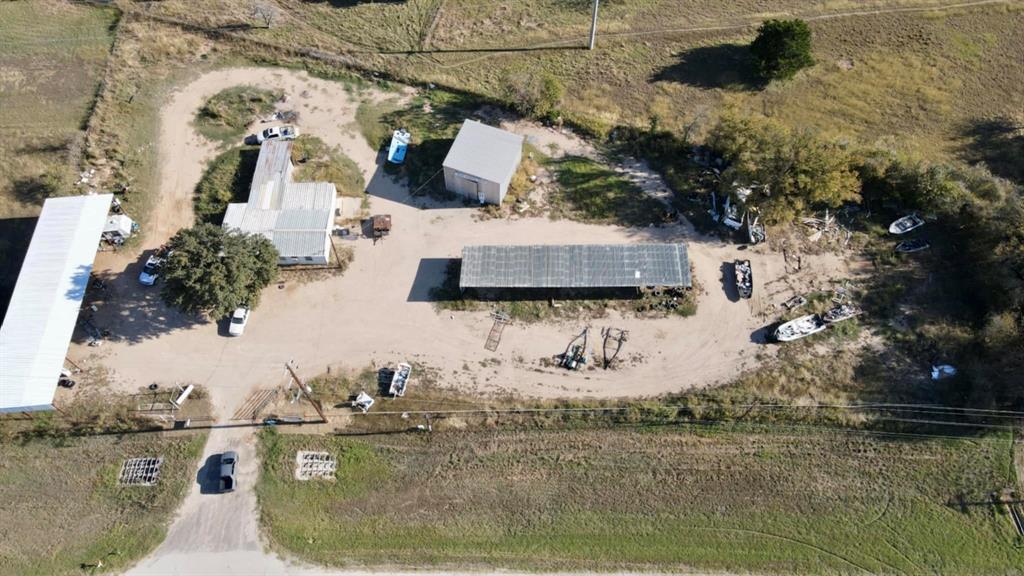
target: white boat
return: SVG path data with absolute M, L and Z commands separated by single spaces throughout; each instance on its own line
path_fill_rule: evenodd
M 925 224 L 925 221 L 920 217 L 915 214 L 911 214 L 900 218 L 890 224 L 889 231 L 890 233 L 898 235 L 904 234 L 917 228 Z
M 774 334 L 776 340 L 780 342 L 786 342 L 796 340 L 819 332 L 825 329 L 828 325 L 816 314 L 811 314 L 792 320 L 781 325 L 777 328 Z
M 847 304 L 840 304 L 827 311 L 822 318 L 827 323 L 836 323 L 853 317 L 860 314 L 860 310 L 854 306 Z
M 406 363 L 399 363 L 397 368 L 393 374 L 389 390 L 390 394 L 395 397 L 403 397 L 405 393 L 409 378 L 411 374 L 412 366 Z
M 734 260 L 734 272 L 737 289 L 740 297 L 746 299 L 751 298 L 753 289 L 752 272 L 751 264 L 749 260 Z

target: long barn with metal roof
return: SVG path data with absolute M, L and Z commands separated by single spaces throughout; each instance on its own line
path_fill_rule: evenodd
M 499 289 L 503 288 L 530 289 L 582 289 L 664 287 L 692 287 L 687 246 L 681 243 L 661 243 L 657 244 L 590 245 L 490 245 L 468 246 L 463 249 L 459 284 L 461 289 Z
M 52 198 L 45 201 L 26 254 L 0 332 L 0 413 L 52 410 L 54 396 L 90 277 L 94 259 L 113 198 L 111 194 Z

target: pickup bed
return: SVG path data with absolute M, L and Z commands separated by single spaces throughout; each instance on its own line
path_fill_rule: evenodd
M 255 137 L 257 143 L 262 143 L 268 140 L 278 139 L 283 140 L 292 140 L 298 137 L 299 131 L 295 126 L 285 125 L 286 126 L 270 127 L 258 132 Z

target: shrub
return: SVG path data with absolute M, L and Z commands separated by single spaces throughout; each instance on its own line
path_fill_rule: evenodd
M 550 119 L 556 116 L 565 92 L 564 87 L 558 78 L 548 73 L 539 76 L 532 73 L 511 74 L 505 81 L 505 97 L 513 108 L 523 115 L 541 119 Z
M 755 39 L 750 47 L 756 61 L 760 75 L 767 80 L 779 79 L 783 80 L 791 78 L 801 69 L 811 66 L 815 63 L 812 54 L 811 30 L 805 21 L 799 19 L 787 20 L 770 19 L 762 24 Z
M 215 224 L 221 224 L 228 202 L 246 202 L 260 149 L 250 146 L 241 146 L 229 150 L 216 157 L 207 169 L 197 186 L 194 198 L 194 211 L 198 221 Z

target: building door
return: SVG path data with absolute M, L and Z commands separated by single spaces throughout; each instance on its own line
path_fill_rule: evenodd
M 464 179 L 465 185 L 465 193 L 467 198 L 476 198 L 482 205 L 485 199 L 483 195 L 483 192 L 480 188 L 479 182 L 475 180 Z

